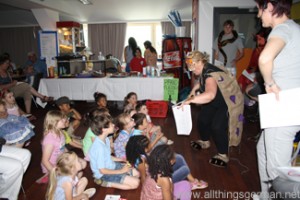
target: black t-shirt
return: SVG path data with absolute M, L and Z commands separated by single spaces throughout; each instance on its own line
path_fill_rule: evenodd
M 207 63 L 204 67 L 202 73 L 203 74 L 199 76 L 200 90 L 199 88 L 200 93 L 203 93 L 205 90 L 205 82 L 207 78 L 212 77 L 211 74 L 211 73 L 216 72 L 221 72 L 223 71 L 219 68 L 209 63 Z M 226 106 L 227 107 L 226 103 L 220 90 L 218 86 L 217 91 L 217 93 L 214 99 L 209 103 L 204 105 L 216 107 L 217 108 Z

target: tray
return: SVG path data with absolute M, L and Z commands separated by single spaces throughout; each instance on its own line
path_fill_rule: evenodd
M 68 74 L 64 75 L 60 75 L 59 78 L 75 78 L 76 76 L 71 74 Z

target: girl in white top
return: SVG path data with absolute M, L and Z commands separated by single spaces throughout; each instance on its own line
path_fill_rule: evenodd
M 8 114 L 12 115 L 21 116 L 30 116 L 29 120 L 33 120 L 36 119 L 33 115 L 29 114 L 27 114 L 17 105 L 13 92 L 12 92 L 8 90 L 2 90 L 2 91 L 1 95 L 0 95 L 5 103 L 5 106 L 7 110 Z

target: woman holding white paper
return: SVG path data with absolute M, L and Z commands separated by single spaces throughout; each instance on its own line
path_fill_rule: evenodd
M 183 106 L 191 103 L 202 104 L 197 123 L 201 139 L 196 141 L 191 141 L 191 147 L 194 149 L 206 149 L 210 147 L 210 137 L 212 137 L 216 145 L 218 153 L 209 160 L 210 164 L 220 167 L 226 167 L 229 160 L 228 151 L 229 146 L 237 146 L 240 142 L 242 131 L 243 96 L 237 83 L 234 77 L 224 68 L 217 67 L 209 63 L 208 62 L 209 56 L 205 53 L 194 51 L 186 57 L 186 62 L 189 70 L 199 77 L 199 82 L 194 87 L 190 94 L 188 99 L 183 102 Z M 196 93 L 200 90 L 200 94 Z M 230 133 L 228 136 L 228 129 Z
M 275 93 L 278 100 L 280 101 L 279 91 L 300 87 L 300 26 L 289 18 L 292 0 L 255 0 L 258 8 L 258 13 L 257 17 L 261 19 L 263 27 L 271 27 L 272 30 L 268 38 L 267 43 L 259 58 L 259 67 L 265 83 L 264 84 L 267 93 Z M 260 138 L 257 145 L 258 165 L 261 184 L 261 193 L 267 197 L 271 181 L 275 179 L 278 175 L 276 168 L 283 166 L 290 166 L 291 164 L 290 160 L 292 155 L 293 143 L 296 133 L 300 130 L 300 126 L 288 126 L 282 127 L 266 128 Z M 261 194 L 260 199 L 265 199 Z

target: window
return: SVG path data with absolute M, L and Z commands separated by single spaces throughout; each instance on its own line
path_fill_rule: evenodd
M 143 43 L 147 40 L 149 40 L 152 44 L 152 46 L 156 49 L 158 56 L 158 58 L 161 58 L 162 46 L 162 31 L 160 22 L 155 22 L 157 23 L 128 23 L 127 26 L 125 45 L 124 47 L 128 45 L 128 40 L 130 37 L 134 37 L 136 41 L 142 52 L 142 56 L 145 49 Z

